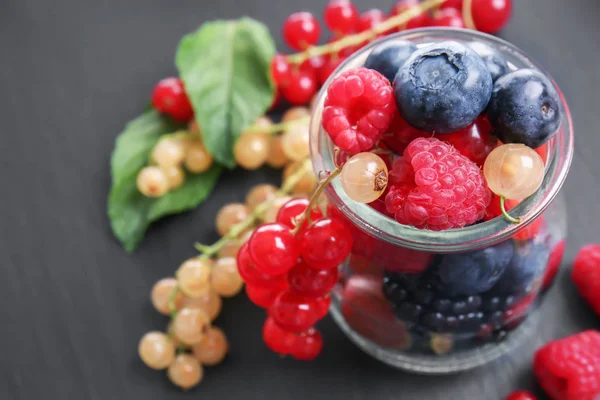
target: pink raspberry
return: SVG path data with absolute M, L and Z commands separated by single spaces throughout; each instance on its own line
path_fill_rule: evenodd
M 483 218 L 491 198 L 491 194 L 482 172 L 476 164 L 461 154 L 449 144 L 434 138 L 417 138 L 410 143 L 404 152 L 404 157 L 395 160 L 389 178 L 390 186 L 385 200 L 388 211 L 394 214 L 396 220 L 402 224 L 414 226 L 421 229 L 440 230 L 463 227 L 474 223 Z
M 358 68 L 342 73 L 332 81 L 328 88 L 322 116 L 322 126 L 337 146 L 350 155 L 371 150 L 381 138 L 383 134 L 389 126 L 396 109 L 392 87 L 388 80 L 376 71 L 365 68 Z

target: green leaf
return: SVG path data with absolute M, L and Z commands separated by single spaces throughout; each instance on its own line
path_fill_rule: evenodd
M 136 183 L 137 174 L 147 164 L 149 153 L 160 138 L 180 127 L 164 118 L 154 111 L 148 111 L 129 123 L 123 132 L 118 137 L 111 161 L 112 185 L 108 201 L 108 212 L 113 232 L 128 252 L 133 251 L 143 238 L 145 232 L 152 222 L 164 216 L 182 212 L 196 206 L 204 200 L 212 191 L 220 173 L 221 168 L 215 165 L 205 173 L 199 174 L 187 174 L 184 184 L 179 188 L 157 199 L 151 199 L 144 196 L 137 190 Z
M 235 21 L 217 21 L 205 23 L 199 30 L 184 37 L 179 44 L 176 56 L 176 64 L 195 112 L 195 117 L 201 128 L 205 145 L 217 161 L 231 168 L 235 166 L 233 154 L 233 146 L 243 130 L 251 125 L 257 117 L 265 112 L 273 101 L 275 88 L 270 76 L 270 63 L 275 53 L 275 45 L 266 26 L 250 18 L 243 18 Z

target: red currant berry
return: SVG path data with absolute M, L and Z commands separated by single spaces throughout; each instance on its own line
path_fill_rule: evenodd
M 327 59 L 325 63 L 319 71 L 318 78 L 320 85 L 324 85 L 327 80 L 337 68 L 345 59 L 345 57 L 334 56 L 336 57 L 331 57 Z
M 326 62 L 326 58 L 323 56 L 315 56 L 306 60 L 300 65 L 299 69 L 302 71 L 310 74 L 317 79 L 320 71 L 323 66 Z
M 430 133 L 421 131 L 411 126 L 401 117 L 399 113 L 395 113 L 395 114 L 389 128 L 383 136 L 384 143 L 392 150 L 396 153 L 402 155 L 407 146 L 415 139 L 421 137 L 431 137 Z
M 331 31 L 340 36 L 351 33 L 354 30 L 358 16 L 358 12 L 355 6 L 348 0 L 331 0 L 324 9 L 324 17 L 325 23 Z
M 274 301 L 281 292 L 287 288 L 287 286 L 284 286 L 272 288 L 268 287 L 268 288 L 246 284 L 245 290 L 247 295 L 251 302 L 260 307 L 267 309 L 272 305 Z
M 319 23 L 311 13 L 307 12 L 296 12 L 287 17 L 283 25 L 283 37 L 286 42 L 292 49 L 300 51 L 305 49 L 310 46 L 316 44 L 319 38 L 321 29 Z
M 413 18 L 407 22 L 403 28 L 408 29 L 412 29 L 425 27 L 431 25 L 431 18 L 427 12 L 422 12 L 421 14 Z M 417 0 L 401 0 L 396 3 L 396 5 L 391 9 L 390 14 L 391 16 L 395 16 L 400 14 L 408 10 L 413 7 L 418 7 L 421 1 Z
M 302 296 L 288 289 L 280 294 L 269 309 L 269 316 L 283 329 L 287 331 L 298 333 L 304 332 L 314 325 L 322 316 L 322 305 L 318 300 Z
M 536 396 L 535 396 L 529 392 L 520 390 L 518 391 L 513 392 L 505 399 L 508 400 L 537 400 Z
M 321 297 L 327 295 L 335 285 L 338 279 L 339 274 L 337 269 L 318 270 L 311 268 L 304 262 L 301 262 L 293 268 L 288 275 L 288 280 L 291 287 L 298 294 L 308 297 Z
M 447 0 L 439 7 L 442 9 L 453 8 L 458 10 L 461 11 L 462 9 L 463 4 L 464 0 Z
M 269 111 L 271 111 L 277 108 L 281 103 L 282 99 L 282 95 L 280 89 L 276 89 L 274 98 L 272 103 L 269 108 Z
M 440 10 L 440 11 L 436 17 L 432 22 L 432 26 L 442 26 L 456 28 L 465 28 L 465 24 L 463 19 L 462 14 L 458 9 L 452 8 L 445 8 Z
M 362 32 L 373 28 L 380 23 L 387 19 L 385 13 L 378 9 L 370 9 L 370 10 L 363 12 L 360 16 L 357 22 L 356 27 L 357 32 Z
M 291 105 L 301 105 L 308 104 L 316 92 L 317 88 L 316 78 L 313 74 L 300 69 L 296 72 L 292 74 L 291 80 L 287 86 L 282 88 L 282 95 Z
M 271 62 L 271 75 L 274 81 L 278 87 L 283 87 L 287 85 L 291 79 L 291 68 L 285 57 L 285 55 L 281 54 L 276 54 L 273 58 Z
M 183 83 L 179 78 L 173 77 L 162 79 L 154 88 L 151 98 L 151 101 L 154 108 L 161 113 L 167 114 L 173 119 L 180 122 L 189 122 L 193 117 L 194 113 L 190 102 L 185 92 Z
M 462 154 L 478 165 L 482 167 L 489 153 L 498 146 L 498 139 L 492 135 L 492 128 L 488 120 L 485 116 L 481 116 L 476 119 L 474 123 L 463 129 L 449 134 L 435 135 L 438 139 L 448 142 Z
M 321 353 L 323 346 L 323 338 L 319 331 L 314 328 L 311 328 L 304 334 L 296 336 L 291 354 L 295 359 L 305 361 L 310 361 L 316 358 Z
M 328 314 L 331 303 L 331 297 L 332 296 L 328 295 L 327 296 L 316 299 L 317 303 L 317 308 L 318 320 L 322 319 Z
M 352 236 L 350 231 L 343 222 L 336 219 L 328 218 L 323 218 L 318 220 L 301 235 L 301 251 L 303 259 L 313 268 L 318 269 L 325 269 L 336 268 L 348 255 L 352 246 Z
M 512 11 L 512 0 L 473 0 L 471 8 L 472 16 L 476 29 L 488 33 L 495 33 L 501 30 L 509 21 Z
M 276 221 L 287 226 L 292 229 L 295 228 L 295 219 L 304 213 L 309 203 L 309 199 L 305 197 L 299 197 L 288 201 L 282 206 L 278 212 L 277 216 Z M 322 217 L 321 212 L 317 209 L 313 209 L 311 212 L 311 218 L 313 221 L 318 219 Z M 302 225 L 306 226 L 306 222 Z
M 263 326 L 262 334 L 263 340 L 269 349 L 281 355 L 288 355 L 293 351 L 296 344 L 297 336 L 280 328 L 272 318 L 268 318 Z
M 275 276 L 284 274 L 294 267 L 299 256 L 299 244 L 295 236 L 291 234 L 289 227 L 279 223 L 271 223 L 258 226 L 248 241 L 248 248 L 251 261 L 258 271 Z
M 237 261 L 238 272 L 246 284 L 255 287 L 260 287 L 273 289 L 280 288 L 285 288 L 287 285 L 286 275 L 275 276 L 269 275 L 262 272 L 255 268 L 251 260 L 248 248 L 248 241 L 242 245 L 238 252 Z

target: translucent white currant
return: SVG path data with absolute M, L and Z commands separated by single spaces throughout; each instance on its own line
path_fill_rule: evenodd
M 152 151 L 151 156 L 152 161 L 159 165 L 161 167 L 166 168 L 180 165 L 185 157 L 185 149 L 184 142 L 176 138 L 168 137 L 158 141 Z
M 270 140 L 269 145 L 269 149 L 268 156 L 266 162 L 270 167 L 275 168 L 281 168 L 285 166 L 289 160 L 288 159 L 283 151 L 282 146 L 282 135 L 273 135 Z
M 293 121 L 301 118 L 310 116 L 310 111 L 307 107 L 297 106 L 298 107 L 293 107 L 289 109 L 284 113 L 282 117 L 282 121 L 283 123 Z
M 258 168 L 266 162 L 268 156 L 269 150 L 270 135 L 259 132 L 248 132 L 242 134 L 235 144 L 234 147 L 234 157 L 237 164 L 248 170 L 253 170 Z
M 179 288 L 187 296 L 195 298 L 203 296 L 210 292 L 211 268 L 210 261 L 198 258 L 191 258 L 182 263 L 176 273 Z
M 181 342 L 187 345 L 194 345 L 202 342 L 210 326 L 210 318 L 204 311 L 198 308 L 193 308 L 184 307 L 176 315 L 173 321 L 173 332 Z
M 294 161 L 299 161 L 309 156 L 310 152 L 309 145 L 309 128 L 307 124 L 299 123 L 298 124 L 294 124 L 282 134 L 281 143 L 283 151 L 287 158 Z
M 228 233 L 232 226 L 244 220 L 249 217 L 249 212 L 248 208 L 245 204 L 237 203 L 229 203 L 222 207 L 217 214 L 215 223 L 217 232 L 222 236 L 224 236 Z
M 186 149 L 185 158 L 185 166 L 187 170 L 193 173 L 200 173 L 204 172 L 210 168 L 214 162 L 212 157 L 200 139 L 191 140 Z
M 253 187 L 248 193 L 246 197 L 246 205 L 251 212 L 260 204 L 275 197 L 277 189 L 274 185 L 266 184 L 260 184 Z
M 220 296 L 212 289 L 208 294 L 197 298 L 185 297 L 183 301 L 183 307 L 191 309 L 199 309 L 205 312 L 212 322 L 220 313 L 222 306 L 222 300 Z
M 185 390 L 190 389 L 199 384 L 203 377 L 203 369 L 198 360 L 194 357 L 188 354 L 179 354 L 167 370 L 167 375 L 173 384 Z
M 211 285 L 214 291 L 215 291 L 220 295 L 224 297 L 231 297 L 240 292 L 243 287 L 243 281 L 238 271 L 236 259 L 229 257 L 221 258 L 217 260 L 212 270 L 211 279 Z
M 169 299 L 173 291 L 177 285 L 177 279 L 173 278 L 164 278 L 155 283 L 151 292 L 151 300 L 154 307 L 157 311 L 164 315 L 170 315 L 169 304 Z M 174 298 L 175 309 L 178 310 L 183 306 L 184 301 L 184 297 L 181 292 L 177 291 Z
M 489 189 L 501 198 L 501 208 L 506 219 L 516 223 L 520 220 L 512 217 L 504 210 L 504 199 L 520 200 L 530 196 L 537 191 L 543 180 L 545 170 L 544 161 L 536 151 L 522 144 L 504 144 L 493 150 L 487 157 L 484 164 L 483 170 Z
M 317 184 L 317 179 L 312 169 L 308 170 L 298 182 L 292 189 L 292 194 L 310 194 L 316 188 Z M 283 173 L 283 182 L 296 171 L 301 167 L 301 162 L 293 162 L 284 168 Z
M 169 188 L 169 182 L 166 174 L 159 166 L 149 166 L 142 169 L 138 174 L 136 182 L 138 190 L 145 196 L 153 198 L 162 196 L 168 192 Z
M 212 366 L 219 364 L 225 357 L 228 351 L 229 347 L 226 337 L 223 331 L 216 327 L 211 327 L 208 331 L 204 340 L 192 348 L 193 353 L 197 360 L 203 365 Z
M 353 156 L 344 164 L 341 174 L 341 180 L 342 186 L 345 192 L 352 200 L 363 203 L 368 203 L 378 199 L 387 187 L 388 179 L 388 170 L 386 164 L 378 155 L 368 152 L 363 152 Z
M 168 181 L 170 190 L 174 190 L 182 185 L 185 179 L 185 173 L 183 169 L 179 166 L 173 166 L 171 167 L 163 168 L 163 169 Z
M 140 341 L 138 347 L 138 353 L 143 362 L 149 367 L 153 369 L 159 370 L 167 368 L 173 361 L 175 357 L 175 347 L 172 341 L 168 337 L 167 335 L 161 332 L 153 331 L 145 334 Z

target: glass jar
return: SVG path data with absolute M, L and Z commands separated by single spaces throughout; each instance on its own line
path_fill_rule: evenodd
M 341 267 L 341 279 L 333 293 L 332 314 L 336 322 L 352 341 L 369 354 L 386 363 L 402 369 L 424 373 L 448 373 L 477 367 L 507 352 L 536 326 L 536 309 L 553 279 L 560 264 L 564 248 L 566 229 L 565 209 L 557 194 L 568 172 L 573 153 L 573 131 L 570 112 L 559 90 L 564 110 L 560 131 L 547 143 L 545 177 L 539 190 L 512 210 L 510 214 L 521 216 L 521 224 L 513 224 L 500 217 L 460 229 L 441 231 L 421 230 L 400 224 L 369 206 L 350 200 L 345 194 L 338 178 L 325 190 L 331 209 L 347 220 L 353 231 L 354 243 L 351 254 Z M 321 126 L 321 115 L 327 86 L 335 76 L 346 70 L 362 66 L 373 46 L 384 41 L 399 39 L 411 41 L 419 47 L 445 40 L 463 42 L 480 41 L 492 46 L 502 54 L 512 69 L 535 68 L 547 74 L 520 50 L 499 38 L 473 31 L 438 28 L 428 28 L 403 32 L 380 40 L 357 52 L 340 65 L 322 89 L 316 102 L 311 123 L 311 154 L 316 173 L 335 169 L 333 144 Z M 460 287 L 461 274 L 488 274 L 487 284 L 481 287 Z M 485 257 L 510 258 L 508 266 L 502 271 L 483 268 L 477 261 Z M 460 283 L 450 291 L 443 287 L 448 280 Z

